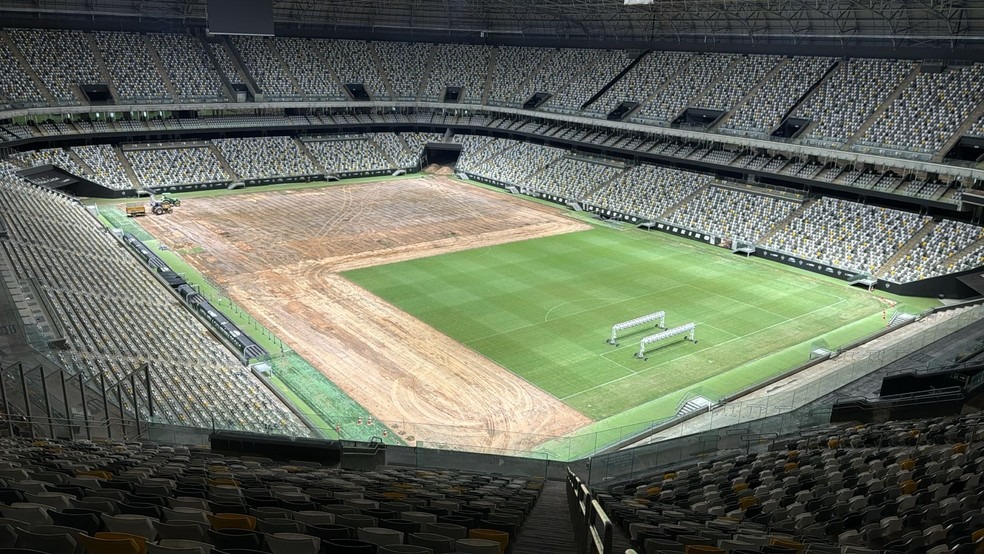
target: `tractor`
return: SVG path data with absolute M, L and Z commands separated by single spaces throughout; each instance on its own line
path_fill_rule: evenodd
M 173 207 L 177 207 L 181 205 L 181 200 L 175 197 L 169 196 L 165 192 L 162 196 L 161 204 L 168 204 Z
M 174 204 L 163 201 L 151 200 L 151 211 L 156 215 L 162 215 L 168 213 L 172 213 Z

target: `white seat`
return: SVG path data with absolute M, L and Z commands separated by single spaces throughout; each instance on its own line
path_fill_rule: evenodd
M 112 532 L 126 533 L 136 535 L 143 537 L 149 541 L 156 540 L 158 532 L 154 524 L 159 519 L 137 514 L 123 514 L 115 515 L 103 514 L 102 517 L 107 529 Z
M 458 539 L 455 543 L 456 554 L 500 554 L 500 543 L 494 541 L 482 539 L 473 539 L 468 538 L 464 539 Z

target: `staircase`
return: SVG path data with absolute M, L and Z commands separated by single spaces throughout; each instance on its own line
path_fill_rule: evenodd
M 367 44 L 367 49 L 379 76 L 385 87 L 389 98 L 394 99 L 395 97 L 392 85 L 387 73 L 384 71 L 383 66 L 379 59 L 378 55 L 375 50 L 371 42 Z
M 198 39 L 210 63 L 212 69 L 219 77 L 223 85 L 225 94 L 229 100 L 235 100 L 236 96 L 233 90 L 232 85 L 228 78 L 220 68 L 220 66 L 211 47 L 211 44 L 206 41 L 205 38 L 200 36 Z
M 126 174 L 132 183 L 134 189 L 142 188 L 142 184 L 129 161 L 119 145 L 114 145 L 113 148 L 117 157 L 119 160 Z
M 975 242 L 965 248 L 959 250 L 947 258 L 942 264 L 944 267 L 948 267 L 955 263 L 968 254 L 981 247 L 984 246 L 984 239 Z
M 263 39 L 264 43 L 275 59 L 283 72 L 288 78 L 295 94 L 307 100 L 307 95 L 302 90 L 295 76 L 286 63 L 281 53 L 274 43 L 268 39 Z M 315 165 L 320 166 L 320 164 Z
M 85 174 L 81 176 L 90 179 L 96 174 L 92 169 L 79 155 L 69 148 L 64 148 L 70 159 L 71 159 L 83 170 Z
M 789 58 L 782 60 L 778 63 L 736 103 L 730 109 L 718 122 L 718 123 L 708 130 L 709 131 L 722 127 L 735 113 L 757 95 L 757 93 L 781 71 L 783 67 L 789 63 Z
M 601 98 L 613 87 L 634 69 L 646 56 L 650 55 L 650 51 L 644 51 L 629 62 L 619 73 L 597 91 L 582 105 L 578 108 L 582 111 L 588 108 Z
M 659 219 L 666 219 L 671 214 L 688 203 L 707 189 L 710 185 L 705 185 L 700 187 L 679 201 L 669 207 L 660 214 L 658 216 Z
M 84 35 L 99 69 L 99 74 L 108 87 L 110 94 L 117 103 L 120 103 L 120 97 L 106 65 L 104 59 L 92 33 L 86 32 Z M 73 90 L 80 102 L 85 103 L 87 102 L 81 91 L 76 85 Z
M 792 221 L 802 216 L 808 208 L 817 202 L 817 199 L 809 199 L 787 217 L 780 221 L 769 231 L 759 239 L 759 243 L 765 244 L 770 239 L 781 230 L 785 229 Z
M 874 275 L 878 276 L 885 275 L 890 268 L 920 243 L 924 237 L 930 233 L 937 225 L 936 221 L 930 220 L 918 231 L 894 254 L 881 266 L 876 269 Z
M 578 552 L 574 534 L 574 529 L 567 500 L 565 481 L 546 481 L 536 503 L 520 528 L 510 549 L 511 554 L 570 554 Z
M 148 35 L 142 35 L 145 48 L 149 53 L 153 62 L 170 97 L 175 100 L 179 100 L 179 95 L 161 58 L 159 53 Z
M 0 29 L 0 41 L 3 41 L 19 65 L 19 69 L 26 75 L 27 75 L 46 101 L 51 104 L 55 104 L 56 100 L 52 94 L 43 83 L 26 58 L 14 42 L 4 30 Z
M 891 106 L 912 83 L 920 73 L 920 64 L 914 63 L 912 69 L 906 77 L 879 106 L 876 110 L 858 129 L 845 144 L 845 148 L 854 144 L 864 135 L 867 130 L 875 124 L 878 120 L 887 110 Z
M 982 100 L 973 111 L 972 110 L 962 124 L 944 144 L 934 158 L 934 161 L 938 162 L 942 161 L 943 156 L 965 135 L 970 131 L 976 121 L 982 116 L 984 116 L 984 100 Z
M 217 147 L 213 143 L 209 142 L 208 147 L 214 156 L 219 162 L 223 169 L 233 181 L 242 179 L 237 173 L 236 173 Z
M 487 105 L 488 98 L 490 93 L 495 73 L 495 69 L 498 57 L 499 49 L 497 48 L 492 48 L 489 57 L 488 69 L 484 83 L 480 101 L 482 105 Z
M 559 51 L 555 49 L 552 49 L 541 58 L 540 62 L 532 72 L 522 81 L 513 88 L 511 95 L 515 102 L 521 105 L 529 99 L 527 98 L 517 98 L 516 95 L 521 91 L 525 90 L 527 83 L 535 82 L 535 78 L 550 61 L 556 56 Z M 511 101 L 508 96 L 505 101 Z
M 667 77 L 663 82 L 656 85 L 651 94 L 640 102 L 638 107 L 627 115 L 626 119 L 632 118 L 633 114 L 643 109 L 652 102 L 680 76 L 685 73 L 692 63 L 700 58 L 696 55 L 691 55 L 689 59 L 679 67 L 677 71 Z
M 319 169 L 322 174 L 327 173 L 327 170 L 321 162 L 313 154 L 307 147 L 305 143 L 295 136 L 292 139 L 297 146 L 301 153 L 309 159 L 315 168 Z
M 371 148 L 376 150 L 380 155 L 384 159 L 389 163 L 387 167 L 394 168 L 398 167 L 396 163 L 388 154 L 385 149 L 379 146 L 375 139 L 371 138 L 367 141 Z
M 420 99 L 425 92 L 428 82 L 431 77 L 436 56 L 436 47 L 429 45 L 427 56 L 427 61 L 418 83 L 415 95 L 415 99 Z
M 246 85 L 255 98 L 262 93 L 251 73 L 249 72 L 245 63 L 237 48 L 229 37 L 223 37 L 221 41 L 216 44 L 218 48 L 226 48 L 227 53 L 229 54 L 233 62 L 234 67 L 243 83 Z

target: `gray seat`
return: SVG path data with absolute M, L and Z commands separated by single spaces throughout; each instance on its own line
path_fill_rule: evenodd
M 20 530 L 14 547 L 37 550 L 49 554 L 82 554 L 82 547 L 73 535 L 66 533 L 44 534 L 34 532 L 26 530 Z

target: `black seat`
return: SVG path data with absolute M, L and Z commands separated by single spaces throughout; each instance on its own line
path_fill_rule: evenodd
M 208 529 L 209 541 L 217 548 L 224 551 L 231 549 L 252 549 L 257 550 L 261 549 L 263 542 L 262 534 L 255 531 L 243 529 L 226 529 L 220 530 Z

